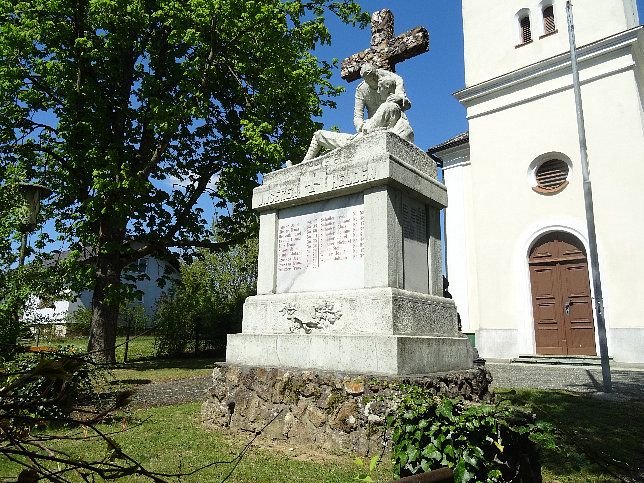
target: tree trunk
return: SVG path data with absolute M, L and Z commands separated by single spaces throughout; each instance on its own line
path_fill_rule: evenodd
M 108 363 L 116 363 L 115 351 L 119 306 L 118 287 L 121 281 L 121 275 L 122 267 L 119 253 L 97 253 L 97 276 L 92 299 L 92 314 L 88 347 L 88 352 L 93 353 L 98 359 Z

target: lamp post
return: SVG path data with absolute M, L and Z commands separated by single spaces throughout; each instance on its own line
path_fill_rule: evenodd
M 22 233 L 19 260 L 19 267 L 23 267 L 26 253 L 27 236 L 36 229 L 38 222 L 38 216 L 40 212 L 40 201 L 47 198 L 52 194 L 52 190 L 40 184 L 19 182 L 18 185 L 19 190 L 25 202 L 21 207 L 19 218 L 19 225 L 18 230 Z M 36 339 L 36 346 L 39 345 L 40 328 L 38 328 Z
M 36 229 L 38 218 L 40 211 L 40 201 L 47 198 L 52 194 L 52 190 L 40 184 L 19 182 L 18 184 L 19 190 L 26 203 L 21 208 L 19 223 L 19 230 L 22 234 L 19 261 L 19 266 L 23 266 L 26 252 L 26 247 L 27 235 Z

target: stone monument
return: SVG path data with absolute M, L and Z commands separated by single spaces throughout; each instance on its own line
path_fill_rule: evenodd
M 260 213 L 260 232 L 258 294 L 245 300 L 242 333 L 228 336 L 226 363 L 214 365 L 213 384 L 201 412 L 205 427 L 223 427 L 251 432 L 272 439 L 288 439 L 293 444 L 331 450 L 347 450 L 356 455 L 379 453 L 388 442 L 385 420 L 395 412 L 396 400 L 408 385 L 420 386 L 434 394 L 441 393 L 477 401 L 491 400 L 489 370 L 473 366 L 473 348 L 468 338 L 459 332 L 455 302 L 443 297 L 440 210 L 447 205 L 447 190 L 437 179 L 437 167 L 428 155 L 413 144 L 413 132 L 404 113 L 411 107 L 401 77 L 391 72 L 395 62 L 427 50 L 427 31 L 419 27 L 394 39 L 392 14 L 387 10 L 374 13 L 372 20 L 372 47 L 342 62 L 349 78 L 364 78 L 356 90 L 354 121 L 357 134 L 316 132 L 304 162 L 267 174 L 253 195 L 253 208 Z M 319 156 L 322 145 L 329 150 Z
M 452 300 L 443 298 L 440 210 L 448 205 L 446 189 L 437 179 L 436 165 L 425 152 L 399 136 L 396 128 L 409 105 L 400 77 L 381 69 L 367 69 L 373 72 L 373 84 L 365 76 L 356 93 L 357 135 L 348 135 L 328 153 L 266 175 L 253 195 L 253 208 L 260 213 L 259 271 L 257 296 L 249 297 L 244 304 L 242 333 L 228 336 L 226 363 L 239 365 L 394 375 L 423 374 L 472 368 L 473 350 L 469 339 L 458 331 L 456 306 Z M 399 46 L 393 38 L 393 17 L 388 10 L 374 13 L 372 24 L 372 47 L 363 58 L 383 66 L 378 53 L 392 51 L 392 41 L 401 60 L 415 54 L 402 48 L 424 31 L 420 27 L 399 37 Z M 357 107 L 360 89 L 376 100 Z M 369 116 L 363 123 L 361 117 L 366 106 Z M 388 67 L 395 65 L 390 55 Z

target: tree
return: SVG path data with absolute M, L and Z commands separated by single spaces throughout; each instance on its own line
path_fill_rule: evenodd
M 57 233 L 79 254 L 89 245 L 95 254 L 88 262 L 78 263 L 69 282 L 71 288 L 85 286 L 93 290 L 92 318 L 88 350 L 97 351 L 106 362 L 113 362 L 119 301 L 131 287 L 121 283 L 121 272 L 129 264 L 148 254 L 162 255 L 168 247 L 223 246 L 205 241 L 211 234 L 195 202 L 208 193 L 219 208 L 233 208 L 219 223 L 230 241 L 256 231 L 256 220 L 250 209 L 250 198 L 261 174 L 279 168 L 287 158 L 301 159 L 312 132 L 318 127 L 312 120 L 342 90 L 330 84 L 331 66 L 310 54 L 317 44 L 331 41 L 322 15 L 330 11 L 346 22 L 366 24 L 368 17 L 353 0 L 45 0 L 0 0 L 0 155 L 3 166 L 12 166 L 26 179 L 48 184 L 55 191 L 44 210 L 44 217 L 52 219 Z

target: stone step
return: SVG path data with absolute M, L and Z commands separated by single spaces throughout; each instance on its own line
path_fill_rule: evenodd
M 568 365 L 594 365 L 601 366 L 601 358 L 598 356 L 573 356 L 541 355 L 520 355 L 519 357 L 510 360 L 511 363 L 543 364 Z

